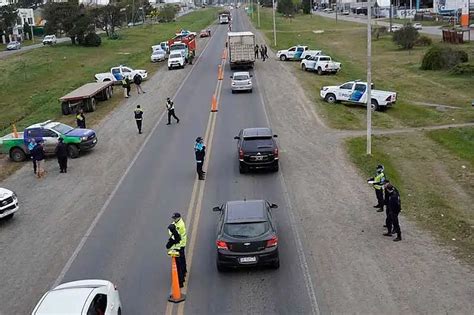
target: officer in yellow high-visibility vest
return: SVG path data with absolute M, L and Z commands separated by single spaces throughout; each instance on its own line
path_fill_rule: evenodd
M 379 164 L 376 169 L 376 173 L 374 177 L 369 179 L 368 183 L 372 184 L 375 190 L 377 201 L 377 205 L 374 206 L 374 208 L 378 208 L 377 212 L 383 212 L 384 200 L 383 187 L 385 183 L 386 180 L 384 172 L 384 166 Z
M 181 288 L 184 286 L 185 276 L 183 266 L 181 262 L 180 255 L 180 246 L 181 238 L 174 224 L 170 224 L 168 227 L 168 232 L 170 236 L 166 245 L 168 255 L 174 258 L 176 262 L 176 265 L 178 273 L 179 285 Z
M 180 213 L 177 212 L 172 215 L 173 223 L 171 224 L 175 225 L 176 229 L 180 236 L 180 241 L 178 245 L 179 249 L 179 258 L 181 265 L 183 269 L 184 276 L 186 276 L 187 270 L 185 254 L 185 250 L 187 239 L 186 229 L 184 220 L 182 218 Z

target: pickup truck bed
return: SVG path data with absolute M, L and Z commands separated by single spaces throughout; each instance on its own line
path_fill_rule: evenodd
M 80 87 L 63 96 L 59 99 L 61 103 L 62 112 L 65 116 L 71 113 L 78 107 L 81 107 L 90 112 L 95 111 L 96 105 L 96 100 L 107 100 L 112 97 L 113 91 L 113 81 L 106 81 L 102 82 L 87 83 Z

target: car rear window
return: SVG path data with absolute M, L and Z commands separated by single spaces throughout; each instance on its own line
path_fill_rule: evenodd
M 269 224 L 266 220 L 262 222 L 238 223 L 228 223 L 224 225 L 224 233 L 232 237 L 239 238 L 252 238 L 260 236 L 266 233 L 269 229 Z
M 272 137 L 245 137 L 242 145 L 244 149 L 255 149 L 268 148 L 272 148 L 273 146 L 273 142 Z
M 245 80 L 249 79 L 249 76 L 247 75 L 236 75 L 232 78 L 235 80 Z

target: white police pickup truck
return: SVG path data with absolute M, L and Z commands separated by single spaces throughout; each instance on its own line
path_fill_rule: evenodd
M 321 75 L 325 73 L 337 73 L 341 68 L 341 63 L 337 62 L 333 62 L 330 56 L 318 55 L 309 56 L 301 61 L 301 67 L 303 71 L 317 71 L 318 74 Z
M 367 84 L 368 83 L 356 80 L 347 82 L 339 86 L 326 86 L 321 88 L 320 95 L 325 101 L 329 103 L 344 102 L 363 105 L 367 104 Z M 372 110 L 383 110 L 395 104 L 397 97 L 397 93 L 393 92 L 371 89 L 371 106 Z
M 7 220 L 12 218 L 15 212 L 17 212 L 19 207 L 18 206 L 18 200 L 16 195 L 14 192 L 7 189 L 3 188 L 0 187 L 0 219 L 4 219 Z
M 305 58 L 309 55 L 316 55 L 321 54 L 321 51 L 315 50 L 309 50 L 308 46 L 304 46 L 298 45 L 289 48 L 285 50 L 281 50 L 277 51 L 276 55 L 278 59 L 282 61 L 291 60 L 301 60 Z

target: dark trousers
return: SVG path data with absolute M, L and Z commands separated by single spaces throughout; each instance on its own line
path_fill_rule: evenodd
M 127 92 L 127 96 L 130 96 L 131 88 L 131 86 L 127 86 L 126 88 Z
M 203 178 L 204 176 L 203 165 L 203 161 L 196 161 L 196 165 L 197 173 L 199 177 L 199 178 Z
M 187 272 L 187 267 L 185 253 L 185 247 L 181 247 L 179 251 L 180 256 L 179 257 L 179 258 L 181 261 L 182 270 L 184 274 L 185 277 Z
M 179 284 L 180 288 L 183 288 L 184 286 L 185 278 L 185 274 L 183 273 L 183 269 L 182 262 L 180 258 L 181 257 L 174 257 L 177 269 Z
M 376 196 L 377 200 L 377 206 L 381 208 L 383 208 L 384 202 L 383 189 L 375 189 Z
M 259 55 L 258 51 L 255 51 L 255 58 L 258 59 L 258 55 Z
M 137 127 L 140 134 L 142 133 L 142 120 L 138 120 L 137 118 L 136 123 Z
M 67 162 L 68 158 L 66 157 L 57 157 L 61 173 L 62 172 L 67 172 Z
M 401 238 L 401 231 L 399 223 L 398 216 L 399 212 L 391 212 L 389 213 L 391 225 L 393 226 L 393 232 L 396 233 L 398 238 Z
M 35 175 L 37 172 L 37 167 L 36 160 L 34 159 L 32 159 L 33 166 L 34 172 Z
M 171 122 L 171 117 L 175 117 L 173 118 L 178 122 L 179 122 L 179 118 L 175 115 L 175 113 L 174 109 L 170 109 L 169 111 L 168 109 L 168 124 L 172 123 Z

